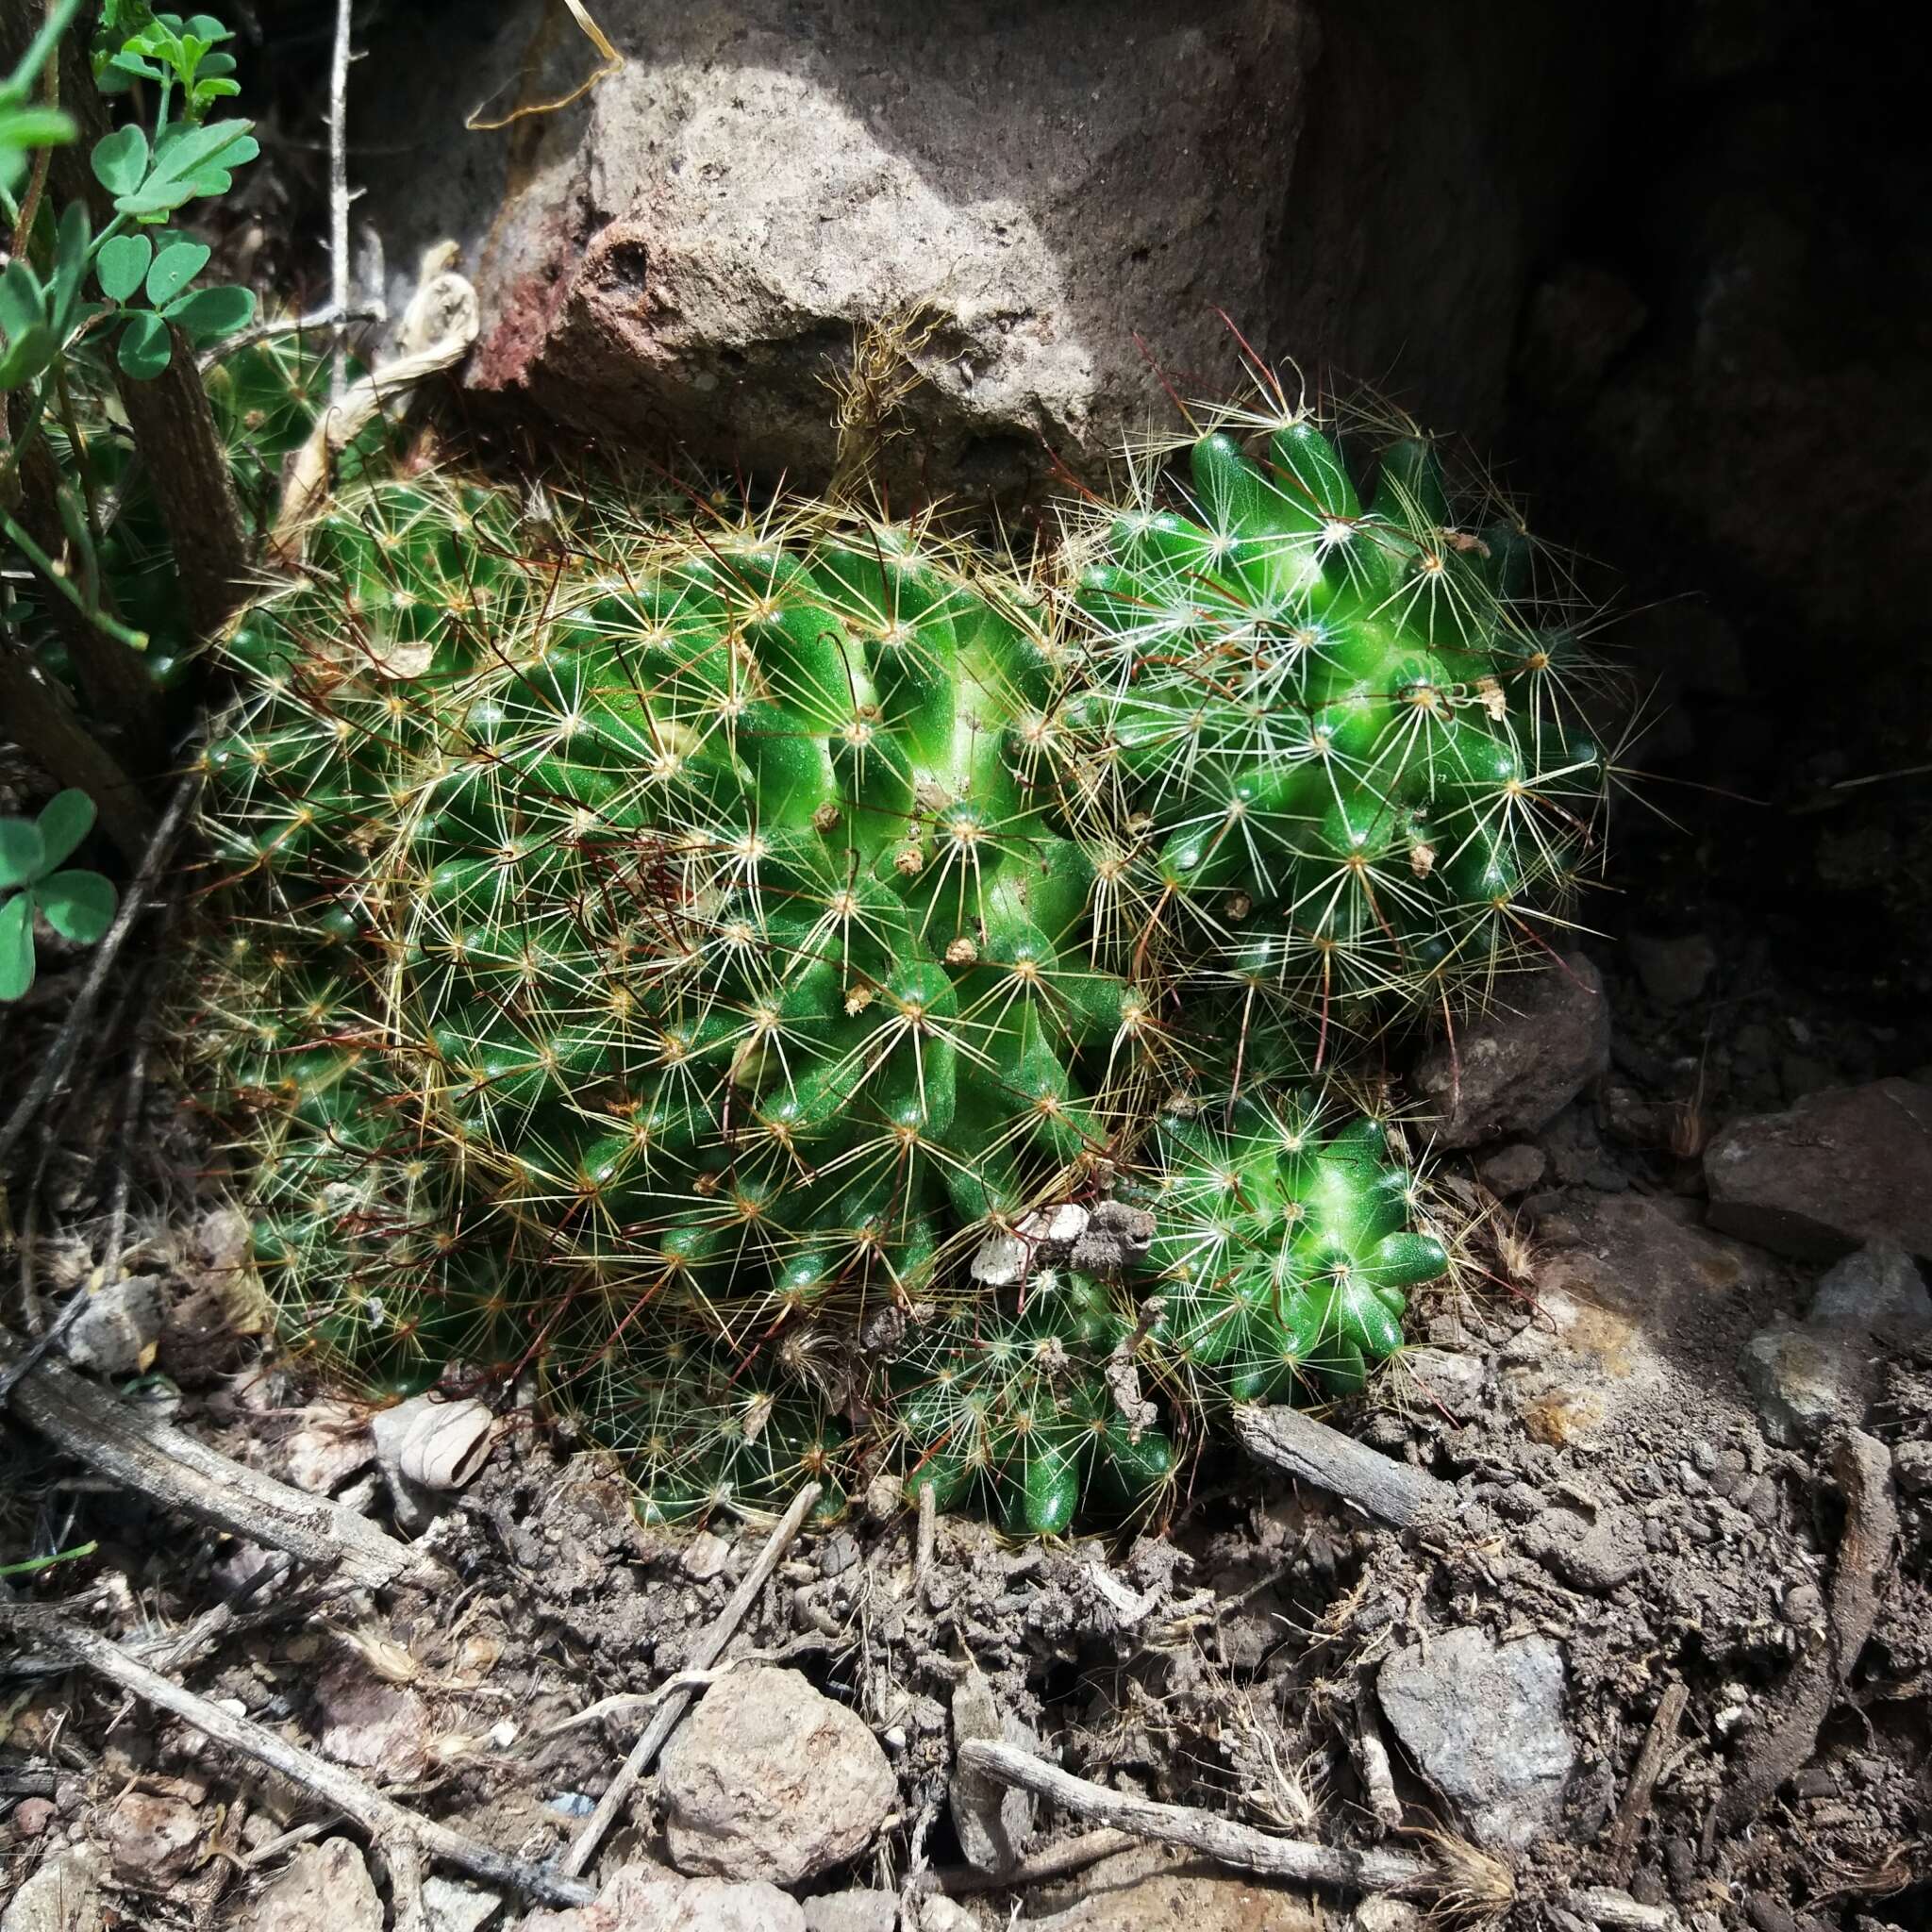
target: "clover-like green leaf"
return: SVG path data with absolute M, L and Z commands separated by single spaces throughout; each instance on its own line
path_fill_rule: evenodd
M 0 819 L 0 890 L 28 885 L 42 874 L 44 868 L 44 842 L 38 824 L 19 819 Z
M 146 275 L 145 291 L 147 299 L 157 309 L 164 309 L 205 267 L 211 255 L 210 247 L 199 242 L 180 241 L 162 247 Z
M 84 869 L 70 869 L 53 873 L 35 889 L 34 897 L 39 908 L 55 931 L 75 943 L 94 944 L 104 936 L 115 917 L 117 893 L 111 882 L 99 874 Z
M 197 343 L 213 340 L 246 326 L 255 315 L 256 300 L 253 291 L 237 286 L 222 286 L 196 291 L 175 301 L 164 311 L 168 319 L 181 326 Z
M 16 388 L 41 375 L 52 360 L 57 346 L 51 332 L 44 325 L 37 324 L 10 341 L 0 357 L 0 391 Z
M 35 969 L 30 900 L 24 892 L 0 903 L 0 1001 L 18 1000 L 33 984 Z
M 103 188 L 117 197 L 130 196 L 139 190 L 149 170 L 150 152 L 146 136 L 139 126 L 129 125 L 99 140 L 90 156 L 92 171 Z
M 152 380 L 167 369 L 172 354 L 172 341 L 167 324 L 159 315 L 148 310 L 138 310 L 130 313 L 117 345 L 117 360 L 122 370 L 134 380 Z
M 37 824 L 42 843 L 42 874 L 62 865 L 95 824 L 96 812 L 94 804 L 85 791 L 71 787 L 56 794 L 41 811 Z
M 96 258 L 96 275 L 103 292 L 115 302 L 126 302 L 140 288 L 153 259 L 153 244 L 147 236 L 141 234 L 116 236 L 103 243 Z

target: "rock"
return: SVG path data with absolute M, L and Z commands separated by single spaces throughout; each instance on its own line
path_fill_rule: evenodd
M 1833 1266 L 1821 1280 L 1807 1318 L 1811 1325 L 1852 1328 L 1866 1334 L 1919 1331 L 1932 1325 L 1932 1296 L 1916 1263 L 1895 1241 L 1874 1241 Z
M 1669 1007 L 1690 1004 L 1703 994 L 1719 961 L 1712 941 L 1703 933 L 1676 939 L 1659 939 L 1632 933 L 1627 942 L 1629 955 L 1647 993 L 1659 1004 Z
M 701 1530 L 692 1540 L 680 1559 L 680 1567 L 686 1575 L 695 1581 L 707 1581 L 720 1574 L 728 1563 L 732 1545 L 728 1540 L 710 1530 Z
M 1517 1142 L 1504 1148 L 1479 1164 L 1478 1170 L 1485 1183 L 1500 1197 L 1509 1198 L 1529 1192 L 1542 1179 L 1548 1164 L 1547 1156 L 1541 1148 L 1527 1142 Z
M 277 1878 L 254 1902 L 238 1923 L 237 1932 L 382 1932 L 384 1916 L 381 1903 L 359 1851 L 351 1840 L 338 1836 L 299 1849 Z
M 1371 8 L 1319 25 L 1308 0 L 1234 0 L 1217 8 L 1122 11 L 1098 0 L 1041 8 L 964 0 L 941 8 L 878 8 L 864 0 L 698 0 L 667 12 L 644 0 L 603 0 L 595 17 L 630 60 L 570 110 L 524 118 L 508 134 L 464 130 L 467 108 L 562 95 L 579 81 L 589 50 L 539 0 L 418 21 L 410 8 L 376 41 L 353 108 L 362 127 L 411 131 L 406 161 L 368 173 L 366 212 L 388 244 L 396 313 L 424 245 L 454 236 L 482 296 L 485 331 L 467 378 L 474 388 L 528 400 L 598 435 L 685 442 L 700 459 L 824 481 L 834 457 L 827 368 L 846 362 L 858 326 L 896 314 L 910 318 L 908 435 L 883 452 L 895 499 L 906 477 L 948 494 L 1029 486 L 1049 474 L 1053 454 L 1090 473 L 1167 408 L 1135 331 L 1191 395 L 1238 360 L 1222 308 L 1268 357 L 1293 351 L 1309 370 L 1397 371 L 1407 402 L 1473 433 L 1496 418 L 1527 266 L 1546 243 L 1567 184 L 1592 151 L 1628 52 L 1599 16 L 1506 0 L 1479 58 L 1444 14 Z M 1519 112 L 1533 87 L 1546 111 Z
M 532 1911 L 522 1923 L 519 1932 L 806 1932 L 806 1919 L 798 1903 L 771 1883 L 760 1880 L 732 1882 L 713 1877 L 686 1878 L 651 1863 L 621 1866 L 605 1884 L 593 1904 L 566 1909 Z
M 948 1789 L 950 1807 L 963 1855 L 968 1862 L 984 1872 L 1003 1872 L 1018 1860 L 1030 1838 L 1036 1807 L 1031 1796 L 957 1761 L 957 1746 L 974 1739 L 1037 1747 L 1039 1740 L 1009 1712 L 1004 1714 L 984 1674 L 971 1666 L 953 1688 L 952 1715 L 956 1759 Z
M 1639 1573 L 1646 1552 L 1640 1522 L 1625 1509 L 1613 1506 L 1599 1509 L 1593 1518 L 1571 1507 L 1548 1508 L 1524 1529 L 1524 1548 L 1576 1589 L 1603 1593 L 1615 1589 Z
M 33 1796 L 20 1800 L 13 1808 L 9 1822 L 16 1838 L 24 1841 L 41 1837 L 51 1827 L 59 1813 L 54 1800 L 44 1797 Z
M 43 1860 L 20 1886 L 0 1914 L 0 1932 L 103 1932 L 106 1924 L 104 1892 L 107 1855 L 90 1844 L 64 1846 Z
M 1507 1133 L 1533 1132 L 1543 1126 L 1608 1065 L 1610 1013 L 1596 968 L 1580 954 L 1570 954 L 1557 966 L 1507 980 L 1492 1010 L 1462 1024 L 1454 1040 L 1431 1047 L 1415 1070 L 1414 1085 L 1440 1116 L 1433 1125 L 1437 1141 L 1451 1148 L 1472 1146 Z
M 1907 1494 L 1922 1495 L 1932 1491 L 1932 1441 L 1901 1442 L 1893 1451 L 1894 1474 L 1900 1489 Z
M 896 1893 L 874 1890 L 853 1890 L 812 1897 L 802 1902 L 806 1932 L 895 1932 L 900 1903 Z
M 791 1886 L 846 1862 L 868 1845 L 897 1796 L 897 1783 L 884 1752 L 861 1719 L 814 1690 L 797 1672 L 772 1668 L 731 1671 L 708 1691 L 664 1755 L 660 1778 L 671 1861 L 682 1872 L 731 1878 L 763 1877 Z
M 1455 1417 L 1460 1420 L 1480 1404 L 1486 1374 L 1484 1362 L 1474 1356 L 1431 1347 L 1405 1348 L 1400 1357 L 1401 1365 L 1413 1376 L 1426 1396 L 1443 1407 Z
M 321 1752 L 341 1763 L 363 1769 L 380 1768 L 392 1776 L 408 1776 L 427 1764 L 429 1715 L 422 1698 L 409 1687 L 379 1681 L 357 1660 L 347 1660 L 325 1670 L 315 1687 Z
M 916 1910 L 916 1932 L 983 1932 L 980 1923 L 966 1907 L 939 1893 L 932 1893 L 919 1901 Z M 908 1924 L 908 1932 L 914 1932 L 914 1927 Z
M 1771 1248 L 1807 1257 L 1835 1257 L 1862 1243 L 1885 1239 L 1915 1255 L 1932 1255 L 1932 1087 L 1892 1077 L 1860 1087 L 1831 1089 L 1805 1096 L 1784 1112 L 1731 1122 L 1714 1138 L 1704 1157 L 1711 1225 Z
M 429 1932 L 481 1932 L 502 1907 L 501 1895 L 470 1884 L 430 1874 L 424 1882 L 424 1898 Z
M 148 1276 L 129 1276 L 94 1290 L 60 1344 L 68 1359 L 77 1367 L 107 1376 L 123 1376 L 144 1373 L 153 1361 L 163 1323 L 163 1309 L 155 1279 Z
M 1301 1892 L 1276 1888 L 1156 1846 L 1139 1846 L 1097 1862 L 1076 1880 L 1078 1897 L 1072 1906 L 1049 1915 L 1021 1921 L 1028 1932 L 1152 1932 L 1156 1928 L 1174 1928 L 1174 1932 L 1327 1932 L 1331 1923 L 1321 1907 Z
M 1869 1342 L 1842 1331 L 1778 1324 L 1753 1334 L 1740 1352 L 1737 1369 L 1755 1398 L 1765 1437 L 1780 1446 L 1795 1447 L 1815 1441 L 1835 1423 L 1857 1424 L 1863 1421 L 1871 1374 Z
M 1377 1674 L 1380 1704 L 1419 1768 L 1458 1810 L 1475 1840 L 1487 1845 L 1520 1850 L 1556 1824 L 1576 1751 L 1561 1719 L 1565 1672 L 1560 1648 L 1546 1637 L 1535 1636 L 1498 1645 L 1480 1628 L 1462 1627 L 1390 1657 Z
M 203 1833 L 203 1821 L 196 1807 L 175 1797 L 131 1790 L 121 1795 L 107 1811 L 100 1833 L 109 1856 L 114 1878 L 121 1884 L 157 1890 L 167 1889 L 192 1866 Z
M 339 1402 L 324 1400 L 308 1405 L 299 1423 L 281 1446 L 287 1480 L 310 1493 L 329 1494 L 372 1460 L 375 1449 L 366 1423 L 366 1414 Z

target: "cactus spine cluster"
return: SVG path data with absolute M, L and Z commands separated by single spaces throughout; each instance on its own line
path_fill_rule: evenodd
M 907 525 L 818 506 L 751 514 L 600 486 L 533 519 L 508 490 L 445 477 L 367 481 L 310 531 L 304 570 L 250 609 L 225 648 L 245 697 L 206 754 L 221 937 L 204 1030 L 252 1165 L 258 1257 L 291 1325 L 378 1389 L 520 1378 L 627 1457 L 648 1510 L 667 1520 L 775 1506 L 810 1474 L 835 1507 L 881 1464 L 1029 1534 L 1158 1495 L 1200 1419 L 1228 1402 L 1353 1387 L 1399 1344 L 1407 1292 L 1443 1272 L 1445 1243 L 1386 1128 L 1308 1078 L 1329 1043 L 1302 1015 L 1435 988 L 1475 958 L 1487 968 L 1539 882 L 1565 884 L 1589 839 L 1601 767 L 1541 678 L 1547 649 L 1513 603 L 1511 541 L 1458 539 L 1427 458 L 1398 451 L 1367 515 L 1319 430 L 1284 418 L 1255 463 L 1222 428 L 1194 445 L 1192 491 L 1169 509 L 1151 487 L 1069 546 L 1106 554 L 1073 585 Z

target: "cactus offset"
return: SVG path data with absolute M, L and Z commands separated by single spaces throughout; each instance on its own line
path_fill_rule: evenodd
M 1595 861 L 1607 766 L 1578 699 L 1591 671 L 1574 631 L 1575 611 L 1517 521 L 1486 492 L 1455 507 L 1437 451 L 1409 431 L 1382 443 L 1376 485 L 1366 510 L 1336 443 L 1310 414 L 1270 389 L 1259 411 L 1223 413 L 1188 445 L 1185 481 L 1152 466 L 1135 475 L 1126 510 L 1099 506 L 1080 520 L 1075 542 L 1089 561 L 1074 593 L 1088 659 L 1088 686 L 1066 710 L 1090 816 L 1133 854 L 1127 900 L 1141 946 L 1191 977 L 1248 995 L 1253 1024 L 1271 1007 L 1315 1017 L 1325 1058 L 1329 1028 L 1441 1005 L 1457 984 L 1487 984 L 1567 907 L 1579 874 Z

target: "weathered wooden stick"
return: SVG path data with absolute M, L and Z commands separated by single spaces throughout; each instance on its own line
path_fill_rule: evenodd
M 347 1772 L 247 1718 L 239 1717 L 136 1661 L 109 1641 L 58 1617 L 50 1607 L 0 1604 L 0 1623 L 11 1624 L 141 1700 L 175 1716 L 225 1746 L 289 1778 L 325 1801 L 366 1830 L 380 1850 L 410 1847 L 482 1879 L 559 1906 L 586 1904 L 595 1897 L 592 1889 L 581 1881 L 508 1856 L 405 1808 Z
M 1360 1852 L 1285 1839 L 1190 1807 L 1163 1804 L 1111 1790 L 1060 1769 L 1012 1744 L 975 1739 L 960 1745 L 958 1761 L 999 1782 L 1034 1792 L 1078 1815 L 1147 1838 L 1188 1847 L 1226 1865 L 1265 1875 L 1368 1892 L 1407 1892 L 1430 1890 L 1440 1883 L 1441 1870 L 1432 1860 L 1410 1854 L 1383 1850 Z M 1502 1899 L 1510 1895 L 1508 1874 L 1499 1865 L 1494 1874 Z
M 1416 1467 L 1395 1461 L 1291 1407 L 1241 1405 L 1234 1408 L 1234 1426 L 1244 1447 L 1256 1458 L 1326 1490 L 1395 1527 L 1407 1528 L 1450 1515 L 1457 1502 L 1456 1489 Z
M 447 1579 L 442 1566 L 331 1500 L 302 1491 L 224 1457 L 192 1436 L 122 1401 L 55 1360 L 42 1361 L 9 1392 L 10 1407 L 24 1423 L 89 1467 L 163 1507 L 175 1509 L 248 1541 L 285 1552 L 302 1563 L 369 1589 L 405 1582 L 431 1585 Z M 0 1327 L 0 1366 L 13 1358 L 22 1346 L 10 1332 Z

